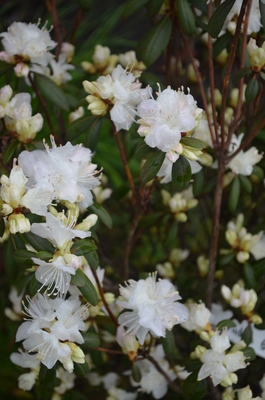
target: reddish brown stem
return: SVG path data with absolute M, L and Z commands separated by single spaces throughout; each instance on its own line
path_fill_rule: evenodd
M 109 349 L 107 348 L 98 347 L 96 348 L 90 349 L 93 350 L 99 351 L 101 352 L 105 352 L 111 354 L 116 354 L 123 355 L 124 353 L 122 351 Z
M 221 124 L 221 135 L 222 149 L 226 148 L 225 147 L 225 118 L 226 100 L 228 88 L 228 86 L 230 79 L 231 72 L 235 56 L 236 49 L 240 34 L 242 22 L 243 20 L 248 0 L 243 0 L 243 1 L 239 15 L 237 21 L 236 29 L 234 37 L 232 42 L 231 49 L 226 69 L 225 76 L 223 82 L 222 100 L 221 107 L 220 126 Z
M 57 61 L 61 50 L 61 47 L 63 40 L 61 32 L 62 32 L 61 24 L 55 0 L 46 0 L 46 4 L 48 11 L 51 15 L 53 21 L 54 27 L 55 38 L 57 43 L 56 52 L 56 57 Z
M 77 30 L 81 22 L 83 14 L 83 11 L 80 9 L 78 12 L 76 19 L 75 25 L 71 36 L 69 42 L 72 43 L 73 43 Z
M 104 294 L 103 289 L 100 283 L 95 269 L 91 267 L 91 270 L 94 277 L 96 281 L 99 291 L 101 298 L 108 312 L 110 317 L 114 323 L 117 327 L 119 326 L 117 318 L 115 317 L 110 308 L 109 305 L 106 300 Z
M 207 278 L 206 303 L 207 307 L 211 310 L 212 297 L 214 286 L 214 275 L 216 267 L 217 254 L 218 248 L 219 228 L 221 209 L 222 198 L 223 182 L 225 167 L 224 159 L 220 157 L 218 161 L 219 163 L 217 181 L 214 200 L 213 223 L 211 242 L 210 253 L 209 270 Z
M 129 276 L 129 259 L 132 247 L 133 242 L 133 238 L 139 222 L 139 221 L 142 214 L 143 213 L 137 212 L 134 217 L 130 231 L 129 231 L 126 243 L 124 259 L 124 279 L 127 280 L 128 280 Z
M 34 81 L 34 76 L 32 72 L 30 72 L 28 76 L 29 80 L 36 95 L 39 101 L 42 106 L 46 116 L 46 118 L 52 134 L 55 136 L 56 136 L 54 128 L 51 120 L 50 115 L 45 102 L 40 93 Z

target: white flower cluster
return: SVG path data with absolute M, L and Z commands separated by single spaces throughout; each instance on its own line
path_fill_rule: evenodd
M 249 35 L 254 32 L 259 32 L 261 27 L 261 21 L 259 5 L 259 0 L 253 0 L 252 3 L 249 17 L 248 28 L 247 34 Z M 224 28 L 225 28 L 233 34 L 235 33 L 236 25 L 236 20 L 240 12 L 243 0 L 236 0 L 232 8 L 227 16 L 224 26 Z
M 198 202 L 198 200 L 193 197 L 192 188 L 192 186 L 189 186 L 189 188 L 179 193 L 175 194 L 171 197 L 170 193 L 163 189 L 162 188 L 161 193 L 163 204 L 169 207 L 170 211 L 174 216 L 175 219 L 180 222 L 185 222 L 187 221 L 187 217 L 186 213 L 188 210 L 193 208 L 197 206 Z

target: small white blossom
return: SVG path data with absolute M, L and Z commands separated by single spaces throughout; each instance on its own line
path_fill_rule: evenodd
M 178 302 L 181 298 L 173 285 L 170 281 L 164 279 L 156 282 L 156 273 L 144 280 L 142 279 L 137 282 L 133 280 L 129 280 L 125 287 L 120 286 L 120 293 L 124 301 L 120 300 L 116 302 L 120 306 L 131 311 L 121 314 L 118 319 L 119 323 L 128 328 L 125 334 L 135 334 L 142 346 L 148 332 L 158 337 L 165 337 L 166 333 L 166 329 L 171 330 L 173 326 L 187 320 L 188 316 L 188 310 L 184 305 Z
M 55 387 L 54 390 L 55 392 L 59 394 L 63 394 L 74 387 L 74 382 L 76 377 L 74 373 L 70 373 L 61 367 L 60 367 L 56 369 L 56 377 L 60 379 L 60 385 Z
M 258 150 L 254 147 L 252 147 L 245 152 L 242 150 L 229 162 L 227 166 L 236 174 L 248 176 L 252 174 L 253 168 L 257 163 L 261 160 L 263 156 L 262 154 L 258 154 Z M 240 146 L 242 139 L 244 135 L 242 132 L 238 137 L 233 134 L 229 148 L 229 155 L 232 155 Z
M 36 357 L 36 355 L 30 355 L 26 352 L 24 352 L 20 349 L 19 348 L 19 353 L 12 353 L 10 357 L 11 361 L 15 364 L 23 368 L 29 368 L 32 370 L 28 373 L 26 373 L 19 376 L 18 381 L 18 387 L 23 390 L 26 391 L 30 391 L 34 385 L 38 377 L 40 366 L 40 362 Z
M 136 357 L 138 354 L 139 343 L 136 339 L 135 335 L 129 334 L 131 335 L 126 335 L 126 333 L 125 329 L 121 326 L 120 325 L 117 329 L 117 333 L 116 338 L 117 342 L 121 347 L 124 354 L 128 355 L 129 360 L 133 361 Z
M 189 313 L 189 317 L 187 321 L 182 323 L 181 326 L 189 331 L 193 331 L 193 330 L 198 333 L 211 330 L 211 326 L 209 320 L 211 315 L 211 311 L 206 307 L 204 303 L 200 303 L 198 304 L 195 303 L 188 305 Z
M 259 6 L 259 0 L 253 0 L 252 3 L 249 18 L 247 34 L 249 35 L 254 32 L 259 32 L 259 31 L 261 27 L 261 20 Z M 232 8 L 227 16 L 224 26 L 227 29 L 233 34 L 235 33 L 236 23 L 236 22 L 232 20 L 237 17 L 240 13 L 241 8 L 242 4 L 242 0 L 236 0 Z

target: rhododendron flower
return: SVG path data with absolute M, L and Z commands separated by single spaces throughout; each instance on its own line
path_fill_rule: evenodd
M 257 164 L 262 158 L 264 154 L 259 154 L 256 147 L 252 147 L 245 152 L 243 150 L 238 153 L 227 165 L 234 173 L 247 176 L 251 175 L 253 170 L 253 166 Z M 231 142 L 229 148 L 229 155 L 232 155 L 240 146 L 242 139 L 244 135 L 242 132 L 238 137 L 233 134 Z
M 125 334 L 135 334 L 142 346 L 148 332 L 158 337 L 165 337 L 166 333 L 166 329 L 171 330 L 173 326 L 187 320 L 188 316 L 188 310 L 184 305 L 178 302 L 181 298 L 172 283 L 165 279 L 160 280 L 156 283 L 156 273 L 144 280 L 142 279 L 137 282 L 133 280 L 129 280 L 125 287 L 120 286 L 120 294 L 124 300 L 117 301 L 117 304 L 125 309 L 131 310 L 120 315 L 118 320 L 120 324 L 128 328 Z
M 30 368 L 31 370 L 30 372 L 26 373 L 23 374 L 18 377 L 18 387 L 23 390 L 26 391 L 30 391 L 34 385 L 39 374 L 40 366 L 40 360 L 36 359 L 36 355 L 31 355 L 26 352 L 24 352 L 20 349 L 19 348 L 19 353 L 12 353 L 10 357 L 11 361 L 15 364 L 23 368 Z

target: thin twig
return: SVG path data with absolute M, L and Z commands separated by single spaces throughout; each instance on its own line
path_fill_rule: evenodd
M 109 349 L 107 348 L 97 347 L 90 350 L 92 350 L 100 351 L 101 352 L 105 352 L 111 354 L 115 354 L 124 355 L 124 353 L 122 351 Z
M 133 242 L 133 238 L 136 230 L 138 226 L 139 221 L 142 214 L 141 212 L 137 212 L 134 217 L 131 227 L 128 234 L 126 244 L 124 256 L 124 279 L 127 280 L 128 280 L 129 276 L 129 259 L 132 247 Z
M 75 25 L 71 36 L 69 42 L 72 43 L 73 43 L 76 33 L 82 19 L 83 13 L 84 12 L 80 9 L 79 9 L 76 19 Z
M 46 0 L 46 4 L 48 11 L 51 15 L 53 21 L 54 27 L 55 38 L 57 43 L 56 52 L 56 57 L 57 61 L 61 50 L 61 47 L 63 40 L 61 32 L 62 32 L 61 24 L 59 16 L 58 11 L 55 0 Z
M 237 22 L 236 28 L 233 40 L 231 45 L 231 49 L 228 61 L 226 68 L 225 76 L 223 82 L 222 100 L 221 107 L 220 126 L 221 124 L 221 135 L 222 149 L 226 148 L 225 147 L 225 118 L 226 100 L 228 88 L 228 86 L 230 79 L 231 71 L 235 57 L 236 49 L 240 34 L 242 22 L 243 20 L 248 0 L 243 0 L 243 1 L 240 12 L 238 17 Z
M 108 312 L 110 317 L 117 327 L 119 326 L 117 318 L 115 317 L 110 308 L 109 305 L 106 300 L 104 294 L 103 290 L 97 275 L 96 270 L 93 270 L 95 269 L 91 267 L 91 270 L 94 277 L 96 281 L 99 291 L 101 298 Z
M 42 106 L 46 116 L 46 118 L 52 134 L 55 136 L 56 136 L 55 132 L 50 116 L 47 106 L 38 89 L 34 81 L 34 75 L 31 71 L 28 76 L 29 80 L 36 95 L 39 101 Z

